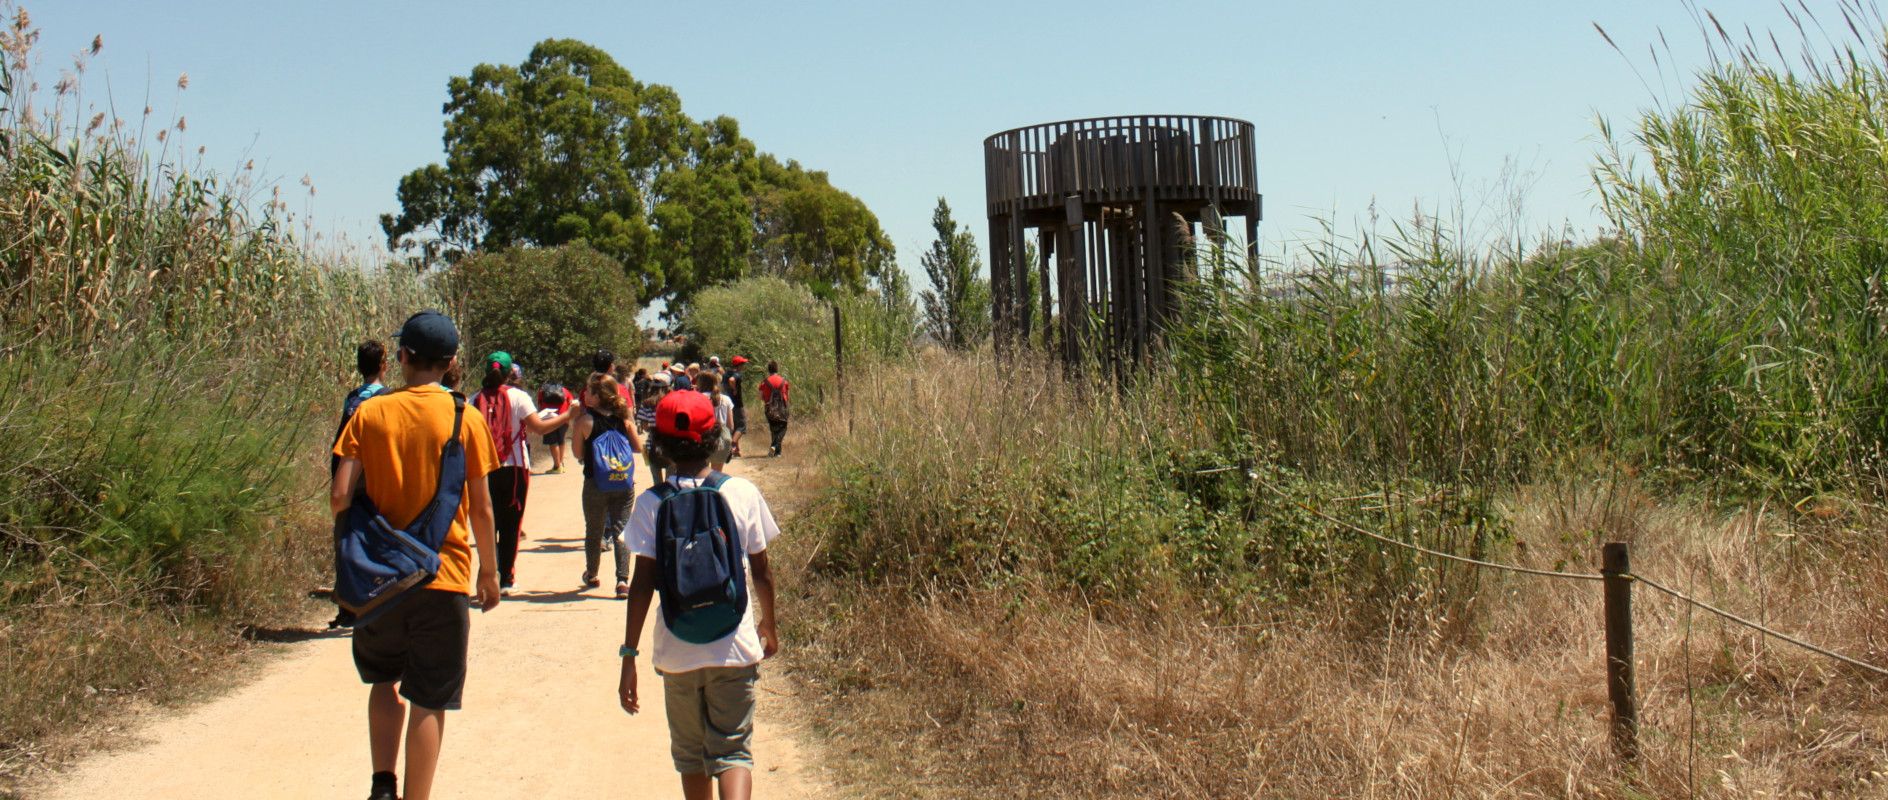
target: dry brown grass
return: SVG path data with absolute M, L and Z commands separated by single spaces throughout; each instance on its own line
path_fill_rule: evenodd
M 942 579 L 914 592 L 909 577 L 808 572 L 821 537 L 796 535 L 785 542 L 790 657 L 806 713 L 861 796 L 1195 797 L 1220 796 L 1406 798 L 1483 797 L 1879 797 L 1888 755 L 1881 679 L 1685 608 L 1643 587 L 1635 592 L 1644 759 L 1639 769 L 1621 769 L 1609 746 L 1599 583 L 1458 572 L 1414 585 L 1475 587 L 1446 597 L 1411 591 L 1387 606 L 1371 586 L 1321 586 L 1231 612 L 1181 584 L 1143 587 L 1106 601 L 1023 566 L 1003 580 Z M 1629 541 L 1636 571 L 1863 660 L 1888 665 L 1888 558 L 1876 544 L 1884 525 L 1872 515 L 1761 507 L 1738 513 L 1706 500 L 1656 500 L 1623 473 L 1613 481 L 1534 486 L 1507 494 L 1499 505 L 1514 534 L 1499 559 L 1595 572 L 1600 542 Z M 904 410 L 861 397 L 874 426 L 848 437 L 830 423 L 814 436 L 838 459 L 906 424 L 903 414 L 935 415 L 935 430 L 970 430 L 980 411 L 899 380 Z M 985 456 L 1021 442 L 973 435 L 939 440 L 961 469 L 992 470 Z M 930 506 L 904 495 L 885 512 L 915 521 Z M 1048 423 L 1050 439 L 1093 422 Z
M 857 778 L 928 796 L 976 796 L 998 787 L 1070 797 L 1193 797 L 1228 790 L 1243 796 L 1413 798 L 1456 797 L 1840 797 L 1874 795 L 1887 754 L 1880 682 L 1811 654 L 1696 616 L 1688 638 L 1684 611 L 1641 590 L 1637 623 L 1645 766 L 1635 774 L 1621 771 L 1610 752 L 1598 586 L 1523 580 L 1491 582 L 1474 604 L 1474 640 L 1450 642 L 1443 621 L 1407 607 L 1383 628 L 1358 635 L 1340 599 L 1312 608 L 1282 608 L 1244 628 L 1207 626 L 1187 610 L 1092 608 L 1064 594 L 1033 587 L 907 602 L 829 586 L 809 593 L 828 613 L 807 625 L 796 661 L 823 700 L 807 703 Z M 1744 610 L 1765 601 L 1772 624 L 1878 663 L 1888 660 L 1880 596 L 1888 561 L 1876 553 L 1830 554 L 1791 569 L 1771 541 L 1778 529 L 1657 506 L 1639 514 L 1638 563 Z M 1548 536 L 1548 529 L 1532 524 L 1523 537 Z

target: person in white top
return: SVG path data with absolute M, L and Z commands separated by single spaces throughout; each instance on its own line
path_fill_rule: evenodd
M 484 416 L 501 463 L 486 478 L 491 495 L 496 527 L 501 594 L 508 595 L 513 586 L 515 561 L 529 484 L 530 459 L 526 437 L 527 432 L 541 434 L 555 430 L 571 419 L 571 412 L 545 418 L 538 415 L 536 406 L 528 393 L 507 383 L 513 373 L 512 357 L 501 350 L 488 356 L 481 390 L 471 399 L 471 405 Z
M 731 512 L 750 584 L 749 603 L 735 630 L 712 642 L 694 643 L 677 638 L 660 615 L 653 636 L 653 665 L 664 680 L 664 703 L 670 732 L 672 756 L 687 798 L 712 798 L 717 788 L 723 800 L 750 798 L 753 760 L 750 748 L 759 662 L 779 651 L 772 576 L 766 548 L 780 534 L 775 520 L 758 487 L 743 478 L 725 477 L 718 490 Z M 656 544 L 661 496 L 652 488 L 637 497 L 624 540 L 635 557 L 618 690 L 621 707 L 632 715 L 641 710 L 636 671 L 637 644 L 659 583 Z M 695 489 L 716 479 L 707 459 L 718 441 L 721 426 L 710 398 L 701 392 L 674 392 L 658 404 L 654 442 L 675 462 L 669 484 L 678 489 Z
M 704 371 L 697 376 L 697 387 L 698 391 L 709 396 L 713 404 L 714 412 L 719 432 L 714 448 L 710 455 L 710 469 L 717 471 L 721 471 L 732 456 L 732 440 L 734 405 L 732 398 L 721 391 L 722 375 L 718 372 Z

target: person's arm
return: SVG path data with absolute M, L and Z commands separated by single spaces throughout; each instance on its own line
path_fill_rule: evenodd
M 468 499 L 470 503 L 469 518 L 478 554 L 478 569 L 476 581 L 477 604 L 482 611 L 490 611 L 499 604 L 500 596 L 497 572 L 494 517 L 487 482 L 482 476 L 466 481 Z
M 749 556 L 753 587 L 762 614 L 757 623 L 757 630 L 763 643 L 763 658 L 773 657 L 780 650 L 780 641 L 777 633 L 774 584 L 767 553 L 763 551 Z
M 585 448 L 592 423 L 588 414 L 577 417 L 572 424 L 568 443 L 571 449 L 572 457 L 580 463 L 587 461 Z
M 572 420 L 575 415 L 574 410 L 569 410 L 548 419 L 542 418 L 535 414 L 527 415 L 524 419 L 522 424 L 529 432 L 541 435 L 554 431 Z
M 628 603 L 624 643 L 633 649 L 641 639 L 642 629 L 650 608 L 655 586 L 656 565 L 654 559 L 637 555 L 629 589 Z M 619 681 L 619 701 L 626 712 L 632 714 L 638 713 L 640 709 L 637 683 L 636 656 L 626 654 L 622 659 Z
M 357 484 L 361 476 L 361 462 L 354 458 L 341 458 L 331 484 L 330 500 L 331 512 L 336 515 L 343 513 L 350 507 Z

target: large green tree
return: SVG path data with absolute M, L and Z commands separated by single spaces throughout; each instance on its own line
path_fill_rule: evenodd
M 991 328 L 990 290 L 987 280 L 982 277 L 976 243 L 970 230 L 957 224 L 945 199 L 940 197 L 934 211 L 933 226 L 937 237 L 928 251 L 921 256 L 921 263 L 932 286 L 921 294 L 928 330 L 942 343 L 957 350 L 977 346 L 989 335 Z
M 824 175 L 758 152 L 730 116 L 697 122 L 683 114 L 679 97 L 669 87 L 638 82 L 605 52 L 577 40 L 541 41 L 520 66 L 483 64 L 449 82 L 444 141 L 447 161 L 417 169 L 399 181 L 400 213 L 381 218 L 390 245 L 425 268 L 454 262 L 468 254 L 520 245 L 549 246 L 582 241 L 621 264 L 641 303 L 665 296 L 678 309 L 700 288 L 740 277 L 757 267 L 807 281 L 860 289 L 892 263 L 892 247 L 865 204 L 829 184 Z

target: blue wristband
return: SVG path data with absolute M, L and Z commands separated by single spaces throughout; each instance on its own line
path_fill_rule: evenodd
M 636 648 L 626 645 L 619 646 L 619 658 L 623 658 L 627 657 L 631 658 L 639 656 L 639 652 Z

